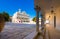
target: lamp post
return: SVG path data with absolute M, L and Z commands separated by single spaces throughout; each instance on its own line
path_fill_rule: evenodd
M 36 13 L 36 31 L 39 32 L 39 13 L 41 9 L 39 6 L 37 6 L 35 7 Z

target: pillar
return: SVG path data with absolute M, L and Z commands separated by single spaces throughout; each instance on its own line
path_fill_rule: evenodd
M 36 31 L 39 32 L 39 11 L 36 11 Z
M 46 34 L 46 28 L 45 23 L 46 19 L 45 21 L 45 16 L 46 12 L 45 14 L 43 9 L 41 15 L 41 28 L 43 39 L 47 39 L 45 38 Z
M 35 7 L 36 13 L 36 31 L 39 32 L 39 17 L 40 7 L 38 6 Z
M 45 18 L 44 14 L 41 14 L 41 23 L 42 31 L 44 29 L 45 23 Z

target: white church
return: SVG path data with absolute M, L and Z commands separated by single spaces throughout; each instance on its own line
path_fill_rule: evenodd
M 25 11 L 21 11 L 21 9 L 18 10 L 20 11 L 15 12 L 12 17 L 12 22 L 15 23 L 29 23 L 30 21 L 29 17 L 28 13 L 27 15 Z

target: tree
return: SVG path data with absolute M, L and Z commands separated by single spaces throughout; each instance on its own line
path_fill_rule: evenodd
M 2 30 L 3 30 L 5 22 L 3 15 L 0 13 L 0 34 Z
M 0 14 L 2 14 L 5 20 L 5 21 L 9 21 L 9 14 L 7 12 L 3 12 Z
M 36 18 L 35 16 L 32 20 L 32 21 L 36 22 Z

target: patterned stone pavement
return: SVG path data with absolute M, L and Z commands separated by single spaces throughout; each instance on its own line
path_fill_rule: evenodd
M 58 30 L 52 26 L 48 26 L 50 27 L 47 27 L 49 36 L 49 39 L 60 39 L 60 30 Z
M 5 26 L 3 30 L 0 34 L 0 39 L 22 39 L 28 35 L 36 29 L 33 27 L 26 27 L 14 26 Z M 28 25 L 27 24 L 27 26 L 28 26 Z

